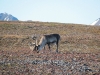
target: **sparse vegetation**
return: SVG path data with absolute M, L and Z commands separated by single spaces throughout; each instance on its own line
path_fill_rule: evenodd
M 6 22 L 0 21 L 0 75 L 22 75 L 20 74 L 27 75 L 69 75 L 99 75 L 100 73 L 100 26 L 92 26 L 73 24 L 56 23 L 42 22 L 20 22 L 22 21 L 14 22 Z M 32 41 L 34 42 L 31 38 L 31 36 L 35 34 L 39 36 L 39 37 L 44 34 L 49 34 L 53 33 L 57 33 L 60 34 L 61 38 L 59 50 L 59 53 L 55 54 L 55 48 L 57 47 L 53 46 L 51 53 L 48 48 L 47 46 L 45 51 L 43 50 L 39 53 L 32 52 L 29 48 L 28 43 Z

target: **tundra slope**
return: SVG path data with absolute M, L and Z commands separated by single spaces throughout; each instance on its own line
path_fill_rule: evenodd
M 99 75 L 100 73 L 100 27 L 98 26 L 89 26 L 70 24 L 52 23 L 31 22 L 30 22 L 0 22 L 0 75 L 34 75 L 41 75 L 39 74 L 46 75 L 67 75 L 65 74 L 72 75 Z M 28 44 L 30 41 L 34 41 L 28 36 L 31 36 L 33 34 L 38 34 L 41 36 L 44 34 L 49 34 L 51 33 L 56 33 L 60 34 L 62 39 L 59 48 L 60 53 L 55 53 L 55 47 L 53 48 L 52 46 L 52 49 L 51 54 L 47 47 L 43 53 L 42 50 L 38 53 L 32 52 L 29 48 Z

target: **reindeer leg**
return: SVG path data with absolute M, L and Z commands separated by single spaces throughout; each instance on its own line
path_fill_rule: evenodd
M 45 47 L 44 45 L 44 49 L 45 51 Z
M 44 48 L 43 53 L 45 53 L 45 45 Z
M 56 51 L 58 54 L 58 42 L 56 43 L 57 47 Z
M 56 52 L 58 52 L 58 44 L 57 47 Z
M 50 48 L 50 44 L 48 44 L 49 49 L 51 52 Z

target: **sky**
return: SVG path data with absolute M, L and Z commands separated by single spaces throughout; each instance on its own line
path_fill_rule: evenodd
M 96 20 L 96 19 L 100 18 L 100 0 L 0 0 L 0 13 L 5 13 L 5 12 L 14 16 L 18 18 L 19 20 L 24 21 L 30 20 L 34 21 L 51 22 L 69 23 L 86 24 L 90 24 Z

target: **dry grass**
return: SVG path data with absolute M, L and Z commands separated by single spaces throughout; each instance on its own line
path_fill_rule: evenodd
M 56 23 L 42 22 L 0 22 L 0 46 L 7 46 L 11 47 L 18 46 L 23 46 L 27 47 L 28 46 L 28 42 L 32 41 L 31 36 L 36 34 L 36 35 L 40 37 L 42 35 L 46 34 L 57 33 L 61 35 L 60 50 L 61 51 L 69 51 L 73 52 L 71 51 L 82 52 L 99 52 L 100 50 L 100 27 L 98 26 L 88 26 L 84 25 L 72 24 Z

